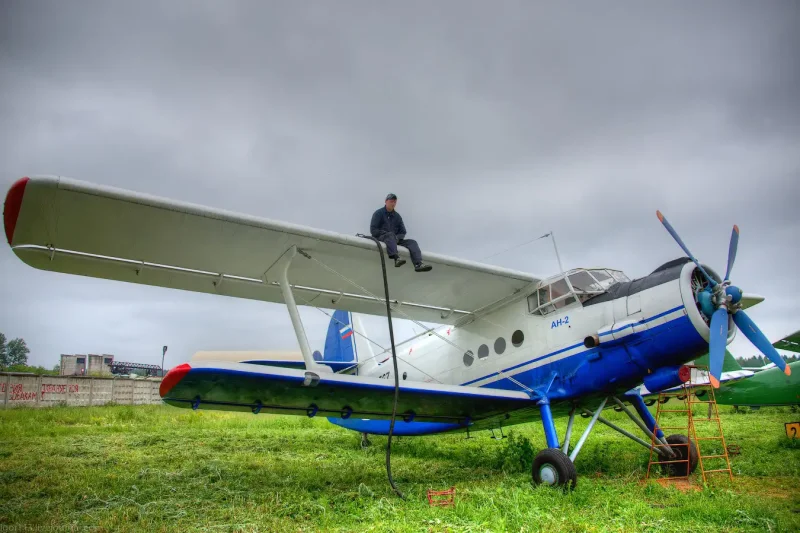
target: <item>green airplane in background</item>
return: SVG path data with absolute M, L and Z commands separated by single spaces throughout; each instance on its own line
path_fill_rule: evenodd
M 751 407 L 800 405 L 800 361 L 788 364 L 792 375 L 787 375 L 772 363 L 759 367 L 741 367 L 731 353 L 726 350 L 720 380 L 720 387 L 714 391 L 716 404 Z M 800 353 L 800 329 L 772 344 L 776 349 Z M 692 382 L 686 386 L 690 388 L 709 385 L 707 372 L 701 372 L 696 376 L 694 370 Z M 642 384 L 638 390 L 647 405 L 652 405 L 657 401 L 658 393 L 649 391 Z M 694 360 L 694 365 L 709 368 L 709 355 Z M 707 391 L 701 390 L 699 396 L 705 395 Z M 672 390 L 679 389 L 675 386 Z
M 762 367 L 748 367 L 742 368 L 732 355 L 726 351 L 723 367 L 723 377 L 719 388 L 715 392 L 716 403 L 725 405 L 759 407 L 764 406 L 777 406 L 800 405 L 800 361 L 789 363 L 792 373 L 788 376 L 780 369 L 771 363 Z M 799 330 L 772 344 L 776 349 L 800 353 L 800 330 Z M 726 373 L 730 373 L 731 377 L 745 372 L 753 372 L 750 376 L 737 379 L 724 380 Z M 708 355 L 696 360 L 695 364 L 699 366 L 709 366 Z

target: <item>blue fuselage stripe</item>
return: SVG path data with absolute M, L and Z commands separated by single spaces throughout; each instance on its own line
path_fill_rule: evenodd
M 496 371 L 489 374 L 461 384 L 466 386 L 497 375 L 501 373 L 505 373 L 552 356 L 571 350 L 578 347 L 583 346 L 583 341 L 572 345 L 552 352 L 547 354 L 518 364 L 500 371 Z M 681 305 L 653 316 L 639 322 L 643 324 L 653 321 L 684 308 Z M 616 333 L 634 325 L 630 324 L 612 332 Z M 578 355 L 585 352 L 578 352 L 573 355 Z M 613 333 L 610 331 L 603 334 L 604 335 Z

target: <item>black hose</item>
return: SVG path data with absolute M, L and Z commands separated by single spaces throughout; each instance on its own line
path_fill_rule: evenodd
M 402 492 L 397 488 L 392 477 L 390 457 L 391 457 L 391 444 L 396 415 L 397 405 L 399 394 L 399 380 L 395 345 L 392 322 L 390 305 L 388 283 L 384 253 L 380 241 L 371 236 L 359 235 L 360 236 L 371 239 L 376 243 L 381 259 L 382 272 L 383 276 L 387 315 L 390 337 L 394 370 L 395 386 L 395 393 L 393 405 L 392 414 L 388 436 L 388 440 L 386 452 L 386 465 L 387 473 L 390 484 L 393 489 L 401 498 L 405 498 Z

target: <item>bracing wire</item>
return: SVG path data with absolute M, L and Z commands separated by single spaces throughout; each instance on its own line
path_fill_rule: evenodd
M 338 276 L 363 292 L 372 298 L 379 301 L 380 298 L 367 289 L 313 256 L 304 253 L 304 255 L 317 263 L 328 271 Z M 460 351 L 464 351 L 463 348 L 454 343 L 440 334 L 433 328 L 428 328 L 423 324 L 410 316 L 401 309 L 397 309 L 398 313 L 402 315 L 407 319 L 424 328 L 426 332 L 430 332 L 435 335 L 443 341 Z M 512 382 L 527 392 L 532 394 L 536 394 L 534 390 L 515 379 L 501 370 L 497 370 L 496 373 Z M 390 311 L 390 302 L 387 289 L 386 299 L 387 311 Z M 380 242 L 372 237 L 359 234 L 358 236 L 368 238 L 377 242 L 380 248 Z M 381 256 L 383 260 L 383 249 L 381 246 Z M 489 320 L 479 316 L 478 319 Z M 392 347 L 394 353 L 394 344 L 392 340 Z M 491 324 L 497 325 L 490 321 Z

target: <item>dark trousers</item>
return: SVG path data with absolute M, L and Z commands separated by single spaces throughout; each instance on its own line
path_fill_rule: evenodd
M 421 251 L 416 241 L 412 239 L 402 239 L 398 241 L 395 235 L 388 233 L 378 238 L 386 244 L 388 252 L 389 258 L 396 258 L 398 255 L 397 246 L 399 245 L 408 249 L 410 253 L 413 265 L 419 265 L 422 261 L 422 256 Z

